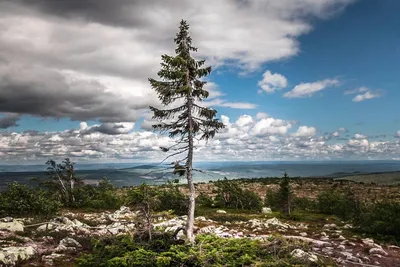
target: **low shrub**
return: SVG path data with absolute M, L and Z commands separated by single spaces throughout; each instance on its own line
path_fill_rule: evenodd
M 86 184 L 77 188 L 75 191 L 76 201 L 74 206 L 80 208 L 101 209 L 118 209 L 124 202 L 124 197 L 117 194 L 117 188 L 113 185 L 110 182 L 107 178 L 103 178 L 97 185 L 90 185 Z
M 300 246 L 278 238 L 271 238 L 270 243 L 264 243 L 258 240 L 244 239 L 236 239 L 220 238 L 210 235 L 200 235 L 196 237 L 196 242 L 194 246 L 182 244 L 167 238 L 165 234 L 156 236 L 151 242 L 145 242 L 135 237 L 123 236 L 94 241 L 94 245 L 90 253 L 82 255 L 76 262 L 78 266 L 84 267 L 95 266 L 103 267 L 104 266 L 166 266 L 258 266 L 308 266 L 305 263 L 290 257 L 290 252 L 294 249 Z
M 263 205 L 262 200 L 256 193 L 247 189 L 240 188 L 239 182 L 225 179 L 223 180 L 219 180 L 214 183 L 216 187 L 215 193 L 217 194 L 214 200 L 215 207 L 224 208 L 232 208 L 246 210 L 253 210 L 260 211 Z
M 57 201 L 50 198 L 48 192 L 39 188 L 31 187 L 27 185 L 14 182 L 9 184 L 7 191 L 1 192 L 0 195 L 0 216 L 43 216 L 45 217 L 53 215 L 58 212 L 61 206 L 61 203 Z
M 342 193 L 335 190 L 331 189 L 330 190 L 323 192 L 318 195 L 318 211 L 321 213 L 331 215 L 336 215 L 344 219 L 349 219 L 357 217 L 360 212 L 361 205 L 358 199 L 354 195 L 351 191 L 347 191 Z
M 366 206 L 360 214 L 356 217 L 355 222 L 361 232 L 370 234 L 375 235 L 382 239 L 396 241 L 399 245 L 400 241 L 400 203 L 388 200 L 387 201 L 383 201 Z

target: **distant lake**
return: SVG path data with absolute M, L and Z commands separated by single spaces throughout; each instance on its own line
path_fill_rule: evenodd
M 368 173 L 400 171 L 400 161 L 343 161 L 303 162 L 200 162 L 195 164 L 195 168 L 205 172 L 195 172 L 194 178 L 196 182 L 204 182 L 221 179 L 225 177 L 229 179 L 244 178 L 275 177 L 281 177 L 285 171 L 292 177 L 338 177 L 345 176 L 349 174 L 361 174 Z M 97 164 L 76 164 L 76 171 L 77 175 L 89 183 L 97 183 L 102 177 L 106 177 L 115 185 L 119 187 L 126 186 L 137 185 L 144 182 L 154 184 L 164 183 L 168 179 L 172 179 L 177 178 L 164 169 L 170 165 L 161 165 L 146 163 L 101 163 Z M 30 179 L 36 177 L 45 177 L 46 165 L 0 165 L 0 189 L 4 189 L 7 183 L 15 181 L 25 183 L 29 183 Z

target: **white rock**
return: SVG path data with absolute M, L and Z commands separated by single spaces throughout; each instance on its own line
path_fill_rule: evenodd
M 369 254 L 374 255 L 378 255 L 387 256 L 388 254 L 387 252 L 382 249 L 378 248 L 372 248 L 369 250 Z
M 345 229 L 352 229 L 353 227 L 353 225 L 349 224 L 347 224 L 342 227 Z
M 308 235 L 306 232 L 302 232 L 301 231 L 300 236 L 305 237 Z
M 224 210 L 217 210 L 216 213 L 223 214 L 225 214 L 228 213 Z
M 296 249 L 291 252 L 291 256 L 295 258 L 306 260 L 312 262 L 316 262 L 318 261 L 318 257 L 315 255 L 311 253 L 306 252 L 300 249 Z
M 7 223 L 8 222 L 12 222 L 13 220 L 13 218 L 11 217 L 3 217 L 5 218 L 1 218 L 0 221 L 2 222 L 6 222 Z
M 272 213 L 272 212 L 271 208 L 267 207 L 262 207 L 261 213 L 265 214 L 269 214 Z
M 342 240 L 346 240 L 346 238 L 341 235 L 338 237 L 338 239 L 344 241 Z
M 0 230 L 7 230 L 11 232 L 23 232 L 24 230 L 24 225 L 20 222 L 16 221 L 13 221 L 9 222 L 0 222 Z
M 63 239 L 62 239 L 59 244 L 62 245 L 66 246 L 67 247 L 81 247 L 81 244 L 79 242 L 72 238 L 67 237 Z
M 365 238 L 367 239 L 362 239 L 362 243 L 368 247 L 370 248 L 374 247 L 374 240 L 369 238 Z
M 346 249 L 344 245 L 340 245 L 336 248 L 339 250 L 345 250 Z
M 200 221 L 206 221 L 207 219 L 203 216 L 199 216 L 195 218 L 195 220 Z
M 337 227 L 337 225 L 335 224 L 326 224 L 322 227 L 328 229 L 336 229 Z
M 345 257 L 347 261 L 349 261 L 357 263 L 362 263 L 362 260 L 352 255 L 351 253 L 347 252 L 340 252 L 341 255 Z
M 31 246 L 27 247 L 9 247 L 0 249 L 0 263 L 2 263 L 8 266 L 14 266 L 19 259 L 24 260 L 26 260 L 32 257 L 37 253 L 35 249 Z
M 66 255 L 62 254 L 53 253 L 49 255 L 44 255 L 42 256 L 42 260 L 45 266 L 54 266 L 54 259 L 56 259 L 64 257 Z

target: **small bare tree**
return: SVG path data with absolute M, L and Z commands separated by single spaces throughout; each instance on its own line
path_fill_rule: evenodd
M 59 194 L 60 200 L 67 206 L 72 206 L 76 203 L 75 194 L 75 189 L 76 185 L 84 184 L 82 180 L 76 177 L 74 167 L 75 163 L 71 162 L 69 158 L 67 158 L 62 161 L 63 162 L 58 164 L 53 160 L 49 160 L 45 163 L 48 165 L 47 172 L 48 179 L 43 184 L 48 187 L 55 192 Z
M 214 137 L 215 133 L 225 126 L 216 117 L 217 111 L 200 105 L 201 101 L 209 96 L 208 91 L 204 89 L 205 81 L 201 79 L 211 73 L 211 67 L 204 67 L 205 60 L 196 60 L 191 56 L 191 52 L 196 52 L 198 49 L 192 46 L 192 39 L 189 33 L 189 26 L 187 22 L 183 20 L 180 23 L 179 31 L 174 40 L 176 45 L 175 56 L 162 55 L 161 70 L 157 73 L 161 80 L 149 79 L 151 86 L 156 91 L 163 106 L 169 108 L 159 109 L 155 107 L 149 107 L 153 113 L 153 119 L 157 119 L 160 123 L 153 125 L 154 129 L 164 133 L 168 133 L 171 138 L 177 138 L 176 142 L 173 146 L 168 148 L 162 147 L 163 152 L 169 152 L 172 148 L 174 152 L 166 158 L 183 154 L 187 156 L 174 163 L 174 173 L 182 176 L 186 175 L 189 188 L 189 199 L 188 218 L 186 228 L 186 235 L 190 243 L 194 243 L 194 237 L 193 233 L 194 223 L 195 199 L 195 189 L 193 179 L 193 162 L 194 140 L 199 139 L 207 140 Z M 180 164 L 184 162 L 184 166 Z

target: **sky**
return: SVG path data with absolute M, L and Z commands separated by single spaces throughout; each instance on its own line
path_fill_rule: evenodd
M 196 143 L 195 160 L 202 161 L 251 160 L 400 160 L 400 21 L 397 17 L 400 6 L 400 0 L 207 0 L 201 1 L 179 0 L 118 0 L 114 1 L 102 0 L 0 0 L 0 164 L 21 164 L 44 163 L 48 158 L 59 159 L 67 157 L 79 162 L 153 162 L 165 157 L 158 147 L 170 145 L 173 140 L 152 130 L 152 117 L 148 107 L 160 105 L 156 94 L 148 83 L 148 77 L 157 78 L 162 54 L 174 55 L 174 40 L 181 18 L 188 21 L 193 41 L 199 52 L 192 54 L 213 67 L 213 73 L 207 78 L 210 97 L 203 103 L 218 110 L 218 118 L 227 126 L 207 143 L 202 141 Z

